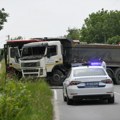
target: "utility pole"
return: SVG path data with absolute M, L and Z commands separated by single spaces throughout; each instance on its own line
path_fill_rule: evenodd
M 10 35 L 7 35 L 7 39 L 10 40 Z

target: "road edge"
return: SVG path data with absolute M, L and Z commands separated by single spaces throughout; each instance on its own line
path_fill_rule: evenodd
M 54 93 L 53 100 L 53 108 L 54 114 L 53 119 L 55 120 L 59 120 L 59 113 L 57 100 L 57 92 L 54 88 L 53 91 L 53 95 Z

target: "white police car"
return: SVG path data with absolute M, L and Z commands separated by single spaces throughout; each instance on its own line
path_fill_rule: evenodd
M 105 69 L 101 66 L 88 66 L 88 65 L 86 66 L 72 67 L 70 72 L 69 73 L 67 77 L 63 83 L 63 98 L 65 102 L 66 100 L 68 105 L 72 104 L 73 100 L 80 100 L 93 99 L 97 99 L 102 100 L 107 99 L 108 101 L 108 103 L 114 103 L 114 91 L 113 82 L 111 78 L 108 75 Z

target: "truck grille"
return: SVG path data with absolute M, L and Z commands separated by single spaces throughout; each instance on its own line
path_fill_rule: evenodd
M 26 69 L 28 70 L 23 70 L 23 72 L 38 72 L 38 69 Z
M 32 62 L 28 63 L 21 63 L 21 67 L 39 67 L 40 66 L 40 62 Z

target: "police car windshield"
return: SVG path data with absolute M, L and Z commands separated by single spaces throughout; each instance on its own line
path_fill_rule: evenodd
M 102 76 L 106 75 L 105 71 L 101 68 L 86 68 L 82 69 L 77 69 L 73 71 L 73 76 L 76 77 L 90 76 Z

